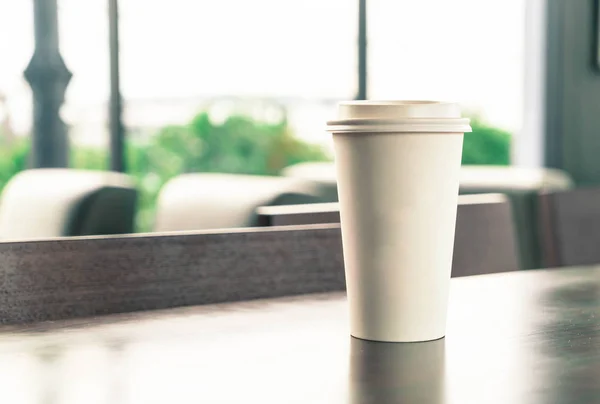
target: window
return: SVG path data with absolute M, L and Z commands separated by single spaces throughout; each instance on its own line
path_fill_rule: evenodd
M 31 90 L 23 75 L 33 52 L 33 11 L 31 2 L 0 1 L 0 38 L 4 38 L 0 42 L 0 192 L 13 175 L 27 167 L 28 159 L 28 135 L 31 129 L 32 119 L 32 97 Z
M 357 5 L 343 0 L 318 1 L 312 0 L 291 3 L 274 0 L 197 2 L 182 0 L 149 2 L 142 0 L 121 0 L 122 91 L 127 105 L 127 126 L 138 128 L 151 128 L 170 123 L 180 123 L 191 118 L 205 102 L 215 98 L 232 96 L 250 99 L 271 99 L 287 108 L 292 127 L 298 136 L 313 141 L 320 141 L 324 137 L 323 126 L 337 100 L 355 97 L 356 90 L 356 45 Z
M 3 39 L 0 43 L 0 99 L 0 126 L 4 136 L 22 136 L 30 131 L 31 125 L 32 104 L 30 87 L 24 79 L 23 72 L 28 64 L 34 49 L 33 34 L 33 10 L 31 2 L 0 1 L 0 35 Z
M 69 134 L 71 141 L 71 151 L 72 163 L 79 168 L 107 169 L 108 132 L 107 123 L 107 115 L 110 84 L 109 67 L 108 17 L 106 0 L 59 0 L 59 33 L 61 52 L 66 65 L 73 75 L 66 92 L 62 116 L 69 127 Z M 94 152 L 74 150 L 91 147 L 102 151 L 102 156 L 93 156 Z
M 459 101 L 467 113 L 480 117 L 485 124 L 507 130 L 516 136 L 521 131 L 524 89 L 525 2 L 518 0 L 510 0 L 499 2 L 486 2 L 475 0 L 424 0 L 420 1 L 404 0 L 369 0 L 368 24 L 369 30 L 369 98 L 390 99 L 435 99 Z
M 521 125 L 524 60 L 524 1 L 512 0 L 497 2 L 483 2 L 476 0 L 430 0 L 414 1 L 370 0 L 369 17 L 370 75 L 370 97 L 375 98 L 426 98 L 456 100 L 464 104 L 465 108 L 481 114 L 492 123 L 511 130 L 518 130 Z
M 343 0 L 287 2 L 275 0 L 225 0 L 216 2 L 120 0 L 121 81 L 129 149 L 128 164 L 130 173 L 138 178 L 142 195 L 138 221 L 143 229 L 151 228 L 154 202 L 162 184 L 180 173 L 213 171 L 252 174 L 276 174 L 288 164 L 314 159 L 328 159 L 332 156 L 326 148 L 329 138 L 324 130 L 325 121 L 331 116 L 338 100 L 355 98 L 357 83 L 357 39 L 358 3 Z M 196 116 L 196 124 L 189 125 Z

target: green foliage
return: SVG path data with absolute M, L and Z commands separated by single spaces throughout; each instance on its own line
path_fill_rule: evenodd
M 274 124 L 262 123 L 245 116 L 230 116 L 225 122 L 218 124 L 212 122 L 208 113 L 204 112 L 196 116 L 187 126 L 170 126 L 162 129 L 152 140 L 149 146 L 148 163 L 155 167 L 161 167 L 160 172 L 169 177 L 184 172 L 212 172 L 266 175 L 276 175 L 287 165 L 300 161 L 315 160 L 321 161 L 328 159 L 320 147 L 307 144 L 292 136 L 285 122 Z
M 104 170 L 108 169 L 108 162 L 109 156 L 107 150 L 95 147 L 78 147 L 71 148 L 70 159 L 70 163 L 71 167 L 79 169 L 96 170 Z
M 471 121 L 473 132 L 465 135 L 464 139 L 462 164 L 467 165 L 510 165 L 511 136 L 509 132 L 484 124 L 479 118 L 473 118 Z
M 140 193 L 137 222 L 139 231 L 148 231 L 152 229 L 156 199 L 159 191 L 166 181 L 182 173 L 197 172 L 214 172 L 265 175 L 277 175 L 284 167 L 306 161 L 327 161 L 329 157 L 320 146 L 308 144 L 293 136 L 285 119 L 278 122 L 264 122 L 239 113 L 232 114 L 221 122 L 214 122 L 208 112 L 201 112 L 185 125 L 172 125 L 161 129 L 154 135 L 142 140 L 130 137 L 127 142 L 127 172 L 135 178 Z M 509 133 L 486 125 L 476 118 L 472 120 L 473 133 L 464 136 L 463 164 L 490 164 L 509 165 L 511 137 Z M 28 166 L 29 140 L 19 138 L 8 145 L 0 138 L 0 190 L 11 177 Z M 71 149 L 71 167 L 81 169 L 104 170 L 108 168 L 109 158 L 107 149 L 79 146 Z
M 165 127 L 145 141 L 129 140 L 127 144 L 127 172 L 135 178 L 140 193 L 137 222 L 139 231 L 148 231 L 152 228 L 156 198 L 161 187 L 170 179 L 182 173 L 199 172 L 213 172 L 264 175 L 276 175 L 286 166 L 305 161 L 326 161 L 328 157 L 321 147 L 306 143 L 293 136 L 285 120 L 274 123 L 262 122 L 241 114 L 231 115 L 221 123 L 212 122 L 208 112 L 201 112 L 185 125 L 173 125 Z M 106 169 L 109 156 L 105 150 L 79 147 L 73 150 L 71 158 L 73 168 L 96 169 Z
M 27 139 L 17 139 L 9 144 L 0 139 L 0 192 L 7 182 L 17 173 L 27 168 L 28 164 L 28 159 L 30 147 L 29 143 Z

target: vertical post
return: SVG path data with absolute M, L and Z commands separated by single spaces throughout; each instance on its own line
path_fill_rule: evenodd
M 525 34 L 524 43 L 525 49 L 523 71 L 523 109 L 522 127 L 517 136 L 513 137 L 513 144 L 511 159 L 514 164 L 519 166 L 540 167 L 544 166 L 544 150 L 546 146 L 545 135 L 545 116 L 547 67 L 545 62 L 548 56 L 546 44 L 551 30 L 556 30 L 556 26 L 549 27 L 547 15 L 547 0 L 529 0 L 524 2 L 525 12 Z M 551 68 L 556 69 L 561 63 L 557 60 Z
M 595 10 L 594 14 L 595 16 L 594 29 L 595 33 L 594 44 L 594 67 L 600 72 L 600 0 L 596 0 L 595 5 Z
M 544 56 L 543 60 L 545 75 L 543 83 L 545 87 L 543 91 L 544 102 L 542 113 L 544 136 L 542 146 L 544 166 L 560 169 L 564 168 L 563 164 L 563 131 L 564 95 L 565 68 L 568 63 L 562 62 L 565 55 L 565 15 L 568 11 L 568 6 L 564 0 L 548 0 L 544 3 L 546 8 L 544 16 L 545 21 Z
M 110 91 L 109 114 L 110 146 L 111 161 L 110 166 L 112 171 L 124 172 L 126 168 L 125 162 L 124 129 L 122 121 L 122 99 L 120 89 L 119 54 L 119 29 L 118 6 L 118 0 L 108 0 L 109 20 L 109 41 L 110 63 Z
M 358 87 L 357 100 L 363 100 L 367 99 L 367 4 L 367 0 L 359 0 L 358 21 Z
M 31 86 L 33 94 L 33 123 L 31 164 L 34 168 L 55 167 L 68 167 L 68 142 L 66 126 L 60 117 L 60 109 L 64 101 L 65 92 L 72 75 L 66 66 L 60 54 L 58 34 L 58 17 L 57 0 L 33 0 L 34 10 L 34 24 L 35 46 L 34 53 L 24 73 L 25 78 Z
M 594 13 L 594 1 L 547 0 L 547 7 L 546 68 L 544 117 L 545 129 L 545 166 L 565 170 L 578 186 L 598 186 L 600 182 L 600 160 L 597 152 L 600 148 L 600 137 L 597 132 L 600 125 L 600 75 L 591 65 L 595 38 Z

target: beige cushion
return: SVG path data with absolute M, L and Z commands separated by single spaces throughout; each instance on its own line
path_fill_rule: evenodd
M 106 171 L 94 171 L 67 169 L 35 169 L 21 172 L 12 178 L 5 187 L 0 197 L 0 238 L 4 240 L 9 239 L 23 239 L 81 235 L 120 233 L 132 231 L 132 227 L 136 193 L 131 180 L 127 175 Z
M 473 190 L 492 190 L 496 192 L 511 190 L 532 191 L 569 189 L 573 187 L 573 181 L 565 172 L 556 169 L 501 166 L 470 165 L 461 167 L 460 185 L 462 190 L 468 191 Z M 334 163 L 302 163 L 287 167 L 283 170 L 282 175 L 314 181 L 327 185 L 336 185 L 336 175 Z
M 336 184 L 336 177 L 335 166 L 333 162 L 309 162 L 305 163 L 301 163 L 286 167 L 282 172 L 282 175 L 291 177 L 322 181 L 323 182 Z
M 299 179 L 279 177 L 202 173 L 181 175 L 171 180 L 163 187 L 158 198 L 155 231 L 195 230 L 255 226 L 258 219 L 256 210 L 259 206 L 309 203 L 318 201 L 314 185 Z
M 300 163 L 287 167 L 282 171 L 282 175 L 287 177 L 301 179 L 312 182 L 322 202 L 338 202 L 336 172 L 334 163 L 328 162 L 308 162 L 306 163 Z
M 556 169 L 542 168 L 515 167 L 511 166 L 474 166 L 463 166 L 461 170 L 460 183 L 461 191 L 482 191 L 487 192 L 493 190 L 494 192 L 515 191 L 525 191 L 556 190 L 569 189 L 573 187 L 573 181 L 565 172 Z

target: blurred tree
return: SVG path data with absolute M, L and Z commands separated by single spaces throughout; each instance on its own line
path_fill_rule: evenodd
M 471 121 L 473 132 L 465 134 L 463 149 L 462 164 L 467 165 L 510 165 L 511 134 L 501 129 L 490 126 L 482 122 L 480 118 L 474 116 Z
M 12 127 L 12 121 L 9 108 L 8 107 L 8 101 L 6 95 L 0 91 L 0 141 L 3 141 L 2 146 L 4 147 L 12 145 L 15 140 L 15 135 L 14 131 Z
M 151 228 L 156 197 L 163 184 L 171 178 L 182 173 L 199 172 L 213 172 L 264 175 L 276 175 L 288 165 L 304 161 L 325 161 L 330 159 L 322 148 L 302 141 L 293 136 L 285 119 L 274 123 L 262 122 L 249 116 L 238 113 L 228 116 L 222 122 L 211 118 L 210 112 L 204 111 L 194 117 L 188 125 L 176 125 L 163 128 L 155 136 L 151 137 L 147 145 L 128 143 L 129 172 L 137 178 L 141 194 L 138 221 L 142 229 L 147 230 Z
M 24 138 L 18 138 L 11 140 L 9 144 L 4 139 L 0 138 L 0 192 L 4 186 L 14 175 L 28 167 L 28 159 L 30 147 L 28 139 Z
M 264 175 L 277 175 L 286 166 L 305 161 L 326 161 L 330 158 L 320 146 L 309 144 L 300 140 L 293 135 L 284 116 L 276 122 L 263 121 L 238 111 L 218 120 L 210 115 L 210 107 L 198 114 L 187 125 L 173 125 L 162 128 L 154 135 L 145 140 L 127 139 L 127 151 L 128 173 L 136 179 L 140 194 L 137 220 L 139 231 L 149 231 L 152 227 L 156 198 L 161 187 L 170 179 L 182 173 L 199 172 L 213 172 Z M 108 158 L 107 151 L 91 148 L 80 148 L 73 148 L 71 159 L 73 167 L 87 169 L 106 169 Z
M 70 151 L 70 166 L 77 169 L 100 170 L 108 170 L 108 158 L 109 158 L 107 150 L 94 147 L 78 146 L 80 147 L 72 147 Z

